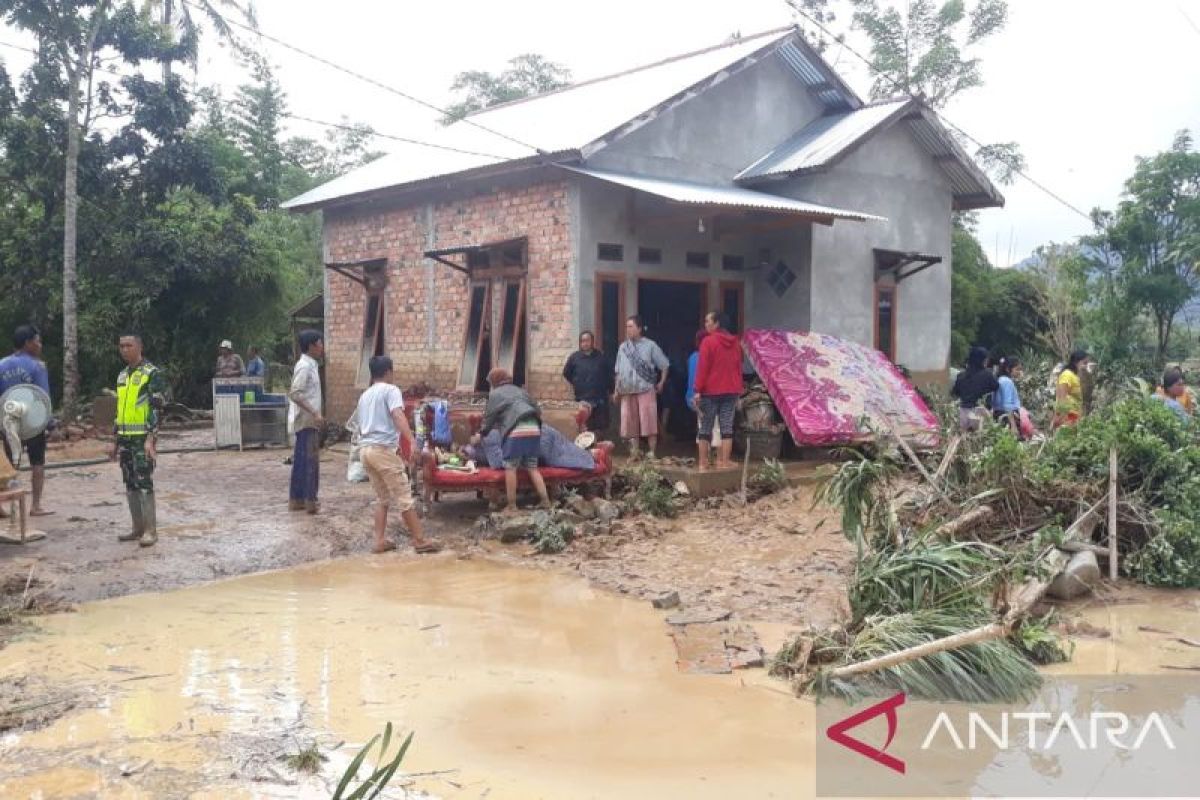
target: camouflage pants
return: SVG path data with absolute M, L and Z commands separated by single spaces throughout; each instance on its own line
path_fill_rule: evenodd
M 145 450 L 145 437 L 119 437 L 118 442 L 119 461 L 125 486 L 128 491 L 154 492 L 153 482 L 154 462 L 148 456 Z

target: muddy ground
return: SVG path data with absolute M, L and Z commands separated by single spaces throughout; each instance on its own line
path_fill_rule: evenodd
M 368 485 L 345 482 L 346 453 L 328 450 L 322 458 L 322 512 L 315 516 L 287 511 L 288 467 L 284 450 L 196 451 L 208 445 L 208 432 L 189 432 L 164 439 L 156 478 L 160 544 L 147 550 L 115 539 L 129 523 L 118 467 L 108 463 L 50 469 L 45 504 L 57 513 L 33 521 L 48 537 L 23 546 L 0 545 L 0 581 L 34 578 L 53 595 L 74 603 L 141 592 L 169 590 L 215 579 L 365 552 L 369 545 L 372 493 Z M 791 625 L 828 623 L 841 613 L 851 549 L 834 524 L 818 525 L 824 514 L 812 511 L 810 493 L 801 487 L 741 508 L 688 511 L 675 520 L 636 518 L 619 521 L 611 534 L 580 539 L 558 556 L 534 556 L 524 544 L 505 545 L 479 537 L 474 524 L 487 507 L 472 495 L 451 495 L 425 511 L 428 530 L 461 557 L 489 558 L 581 574 L 597 585 L 635 597 L 649 598 L 676 590 L 684 605 L 726 608 L 737 618 Z M 51 461 L 87 457 L 103 447 L 51 452 Z M 380 558 L 418 558 L 405 547 Z

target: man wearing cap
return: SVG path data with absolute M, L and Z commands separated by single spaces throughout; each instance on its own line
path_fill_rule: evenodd
M 228 340 L 222 340 L 219 346 L 219 355 L 216 363 L 215 378 L 230 378 L 241 377 L 245 375 L 245 367 L 242 358 L 232 350 L 232 342 Z

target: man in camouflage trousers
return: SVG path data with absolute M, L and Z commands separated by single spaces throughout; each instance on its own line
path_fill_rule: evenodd
M 156 443 L 159 413 L 165 403 L 166 379 L 162 372 L 143 358 L 143 344 L 139 335 L 127 334 L 119 338 L 120 355 L 127 365 L 117 378 L 117 410 L 114 431 L 116 439 L 110 451 L 110 459 L 119 461 L 126 490 L 127 500 L 132 519 L 132 531 L 118 536 L 119 541 L 138 541 L 141 547 L 149 547 L 157 542 L 156 510 L 153 477 L 157 454 Z

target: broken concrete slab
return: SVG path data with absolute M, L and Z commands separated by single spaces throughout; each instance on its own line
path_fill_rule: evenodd
M 1062 600 L 1071 600 L 1088 594 L 1101 579 L 1101 573 L 1095 553 L 1087 550 L 1073 554 L 1063 571 L 1051 583 L 1047 591 L 1050 596 Z
M 732 616 L 731 610 L 716 608 L 698 608 L 681 611 L 666 618 L 667 624 L 683 626 L 719 622 L 728 619 Z
M 680 598 L 677 591 L 672 591 L 651 599 L 652 607 L 659 609 L 667 609 L 679 607 L 680 602 Z
M 677 652 L 677 666 L 681 672 L 697 674 L 726 674 L 735 669 L 761 667 L 764 663 L 764 654 L 755 632 L 749 625 L 731 625 L 718 622 L 702 622 L 674 628 L 671 633 Z

